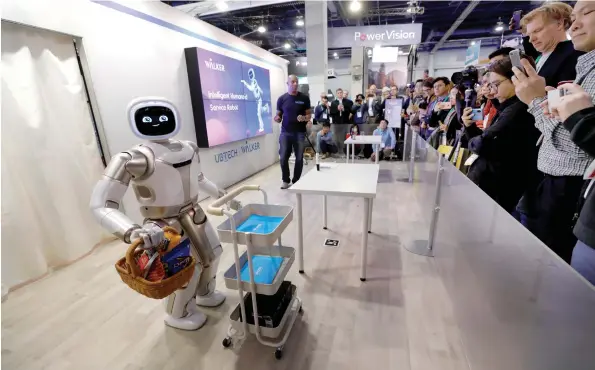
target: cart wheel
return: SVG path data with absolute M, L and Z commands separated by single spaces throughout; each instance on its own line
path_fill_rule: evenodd
M 277 348 L 275 351 L 275 357 L 278 361 L 279 360 L 282 358 L 282 350 L 281 348 Z
M 231 346 L 232 343 L 230 338 L 228 337 L 227 337 L 223 339 L 222 343 L 223 347 L 227 348 Z

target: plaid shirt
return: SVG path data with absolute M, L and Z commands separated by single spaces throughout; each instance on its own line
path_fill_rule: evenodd
M 543 134 L 543 141 L 539 150 L 538 161 L 538 169 L 544 173 L 553 176 L 582 176 L 589 165 L 593 160 L 590 156 L 571 141 L 569 132 L 564 128 L 562 123 L 556 120 L 544 116 L 543 111 L 539 104 L 548 98 L 544 98 L 536 99 L 530 104 L 528 110 L 535 118 L 535 125 Z M 595 50 L 579 57 L 576 67 L 577 74 L 575 82 L 581 81 L 580 85 L 588 94 L 592 96 L 595 105 Z

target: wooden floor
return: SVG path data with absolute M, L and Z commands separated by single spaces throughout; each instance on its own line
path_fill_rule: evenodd
M 238 302 L 237 292 L 226 290 L 221 275 L 233 262 L 232 245 L 225 245 L 219 268 L 219 288 L 228 296 L 225 304 L 217 310 L 205 310 L 209 319 L 205 327 L 196 332 L 183 332 L 163 325 L 164 313 L 160 302 L 144 298 L 131 290 L 120 281 L 113 264 L 126 251 L 123 243 L 115 242 L 99 249 L 87 258 L 11 294 L 2 305 L 2 368 L 7 369 L 114 369 L 304 369 L 400 369 L 430 370 L 469 369 L 459 330 L 452 313 L 452 305 L 431 259 L 411 254 L 401 247 L 430 212 L 411 200 L 411 185 L 397 180 L 408 176 L 404 164 L 383 162 L 373 214 L 372 233 L 369 238 L 368 281 L 362 284 L 359 279 L 361 209 L 363 199 L 329 198 L 329 231 L 321 228 L 321 197 L 304 196 L 305 258 L 305 275 L 298 275 L 296 261 L 288 278 L 296 285 L 304 304 L 304 315 L 299 317 L 280 361 L 274 359 L 273 349 L 260 345 L 252 335 L 239 350 L 224 349 L 221 344 L 228 327 L 228 315 Z M 262 185 L 269 194 L 270 203 L 295 204 L 295 197 L 279 189 L 280 173 L 277 165 L 245 181 Z M 283 236 L 284 244 L 296 247 L 297 223 L 294 219 Z M 339 248 L 322 247 L 325 236 L 340 239 Z M 239 196 L 241 201 L 258 200 L 260 193 Z M 209 216 L 215 227 L 225 219 Z

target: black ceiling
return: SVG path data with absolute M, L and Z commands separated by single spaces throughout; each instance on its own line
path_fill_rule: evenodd
M 469 1 L 417 1 L 417 5 L 423 8 L 423 14 L 417 14 L 414 19 L 406 11 L 409 1 L 361 1 L 363 6 L 360 12 L 353 14 L 349 11 L 349 1 L 329 1 L 328 12 L 328 27 L 340 27 L 362 25 L 382 25 L 414 22 L 423 24 L 423 30 L 421 50 L 431 50 L 469 4 Z M 265 34 L 253 33 L 243 37 L 265 49 L 279 48 L 273 51 L 280 55 L 305 54 L 305 27 L 295 26 L 296 19 L 301 16 L 305 16 L 304 1 L 296 1 L 232 11 L 197 17 L 200 19 L 237 36 L 252 32 L 261 24 L 267 25 L 268 30 Z M 513 12 L 520 9 L 527 11 L 539 6 L 544 1 L 481 1 L 452 34 L 442 48 L 455 48 L 466 47 L 468 40 L 482 39 L 482 45 L 499 45 L 501 33 L 493 31 L 500 18 L 507 26 Z M 193 2 L 183 1 L 165 1 L 173 7 Z M 331 51 L 346 56 L 350 54 L 350 49 Z M 290 51 L 285 50 L 282 46 L 287 41 L 293 46 Z M 505 37 L 510 36 L 510 32 L 506 31 Z

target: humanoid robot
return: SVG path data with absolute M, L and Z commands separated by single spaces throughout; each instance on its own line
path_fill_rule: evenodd
M 97 221 L 107 230 L 127 243 L 142 237 L 146 248 L 158 245 L 164 240 L 163 226 L 171 226 L 191 241 L 191 254 L 198 260 L 193 276 L 186 287 L 178 290 L 164 300 L 166 314 L 165 323 L 172 327 L 185 330 L 198 330 L 206 321 L 206 316 L 197 310 L 196 306 L 217 307 L 223 303 L 225 296 L 216 290 L 215 278 L 222 249 L 218 236 L 198 203 L 199 189 L 217 199 L 225 193 L 202 175 L 198 147 L 194 142 L 171 140 L 179 131 L 181 124 L 177 108 L 170 102 L 161 98 L 146 97 L 133 100 L 128 107 L 128 117 L 131 128 L 136 136 L 147 141 L 113 157 L 106 168 L 102 178 L 96 185 L 93 191 L 90 206 Z M 123 197 L 130 184 L 145 218 L 143 226 L 136 224 L 119 209 Z M 236 210 L 240 207 L 239 202 L 234 201 L 229 205 Z
M 251 67 L 248 72 L 250 83 L 248 83 L 244 80 L 240 80 L 246 87 L 246 88 L 252 92 L 254 96 L 257 101 L 257 115 L 259 122 L 259 132 L 264 132 L 264 123 L 262 119 L 262 112 L 268 112 L 269 108 L 268 104 L 262 105 L 262 95 L 263 91 L 258 84 L 256 79 L 255 72 Z

